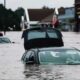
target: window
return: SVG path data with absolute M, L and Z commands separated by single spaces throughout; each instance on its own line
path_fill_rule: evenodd
M 28 33 L 28 40 L 32 39 L 41 38 L 45 38 L 45 32 L 39 31 L 32 31 Z
M 80 64 L 80 52 L 75 50 L 68 50 L 62 49 L 64 50 L 51 50 L 47 51 L 49 50 L 44 51 L 40 51 L 39 54 L 39 60 L 41 64 L 46 64 L 50 63 L 55 64 Z
M 0 38 L 0 43 L 11 43 L 11 41 L 7 38 Z
M 54 32 L 50 31 L 52 32 L 48 31 L 48 34 L 49 38 L 58 38 L 57 34 L 55 33 L 57 32 Z
M 30 31 L 28 34 L 28 40 L 33 39 L 42 38 L 46 38 L 46 31 Z M 49 30 L 48 32 L 47 30 L 47 33 L 50 39 L 51 38 L 58 38 L 57 32 Z

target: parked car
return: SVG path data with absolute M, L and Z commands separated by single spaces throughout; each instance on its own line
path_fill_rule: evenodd
M 80 50 L 74 48 L 60 47 L 51 47 L 47 48 L 39 48 L 31 49 L 25 52 L 22 57 L 22 61 L 26 64 L 54 64 L 65 65 L 69 64 L 67 65 L 71 64 L 70 65 L 76 64 L 80 64 Z
M 0 37 L 0 44 L 9 43 L 11 43 L 10 39 L 6 37 Z
M 24 46 L 25 50 L 28 50 L 32 48 L 36 48 L 49 47 L 59 47 L 64 46 L 63 40 L 62 39 L 62 35 L 60 31 L 56 29 L 50 28 L 30 28 L 32 29 L 28 29 L 23 32 L 22 37 L 23 39 L 24 37 Z

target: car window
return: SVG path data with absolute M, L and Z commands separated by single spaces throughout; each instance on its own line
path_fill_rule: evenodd
M 39 31 L 32 31 L 28 33 L 28 40 L 32 39 L 41 38 L 45 38 L 46 34 L 45 36 L 45 32 Z
M 53 29 L 48 29 L 47 32 L 50 33 L 50 32 L 53 33 L 53 35 L 55 39 L 55 36 L 59 38 L 62 38 L 62 33 L 59 30 L 56 30 L 56 29 L 54 30 Z M 56 35 L 54 36 L 54 35 Z
M 51 31 L 52 32 L 48 31 L 47 33 L 48 33 L 49 38 L 58 38 L 57 34 L 56 33 Z
M 32 31 L 28 33 L 28 40 L 32 39 L 41 38 L 46 38 L 46 32 L 40 31 Z M 47 31 L 48 37 L 51 38 L 58 38 L 58 36 L 56 32 L 52 31 Z
M 11 43 L 11 41 L 7 38 L 0 38 L 0 43 Z
M 55 64 L 80 64 L 80 52 L 75 50 L 64 50 L 62 51 L 43 51 L 39 52 L 39 59 L 41 64 L 46 64 L 50 63 Z

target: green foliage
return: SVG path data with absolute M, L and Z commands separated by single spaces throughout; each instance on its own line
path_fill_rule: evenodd
M 17 31 L 21 30 L 20 25 L 21 20 L 21 16 L 25 15 L 24 14 L 24 9 L 23 8 L 19 8 L 15 11 L 10 10 L 12 9 L 6 9 L 1 3 L 0 5 L 0 30 L 3 31 L 1 30 L 5 31 L 10 30 L 16 30 L 14 31 L 19 30 Z

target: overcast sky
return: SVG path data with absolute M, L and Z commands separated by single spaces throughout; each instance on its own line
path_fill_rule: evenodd
M 13 10 L 17 9 L 18 7 L 22 7 L 26 8 L 24 7 L 31 8 L 40 8 L 44 6 L 47 6 L 51 8 L 54 8 L 63 7 L 61 6 L 66 7 L 70 7 L 74 6 L 74 0 L 6 0 L 6 6 L 7 8 L 11 8 Z M 3 5 L 4 1 L 5 0 L 0 0 L 0 5 L 2 3 Z

